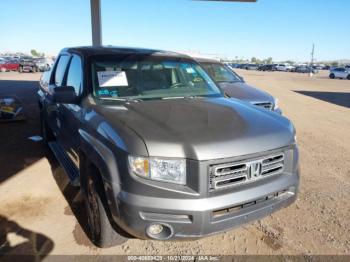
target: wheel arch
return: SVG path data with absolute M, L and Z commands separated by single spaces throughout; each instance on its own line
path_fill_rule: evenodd
M 99 178 L 102 182 L 105 195 L 108 201 L 109 208 L 113 216 L 119 216 L 118 208 L 116 202 L 116 197 L 121 189 L 120 182 L 120 178 L 118 166 L 116 159 L 112 151 L 105 145 L 96 138 L 87 132 L 79 128 L 80 139 L 79 154 L 79 158 L 84 158 L 84 157 L 94 165 L 98 169 L 99 173 Z M 83 176 L 82 172 L 80 172 L 80 176 Z

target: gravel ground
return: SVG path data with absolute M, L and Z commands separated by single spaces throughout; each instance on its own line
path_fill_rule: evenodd
M 301 156 L 301 185 L 298 200 L 291 206 L 259 221 L 221 234 L 193 241 L 165 242 L 125 239 L 118 246 L 107 249 L 98 249 L 91 244 L 85 233 L 86 222 L 79 192 L 67 184 L 67 180 L 51 153 L 39 143 L 31 141 L 27 137 L 39 134 L 38 113 L 35 95 L 40 74 L 0 73 L 0 95 L 16 94 L 23 101 L 27 114 L 26 122 L 10 123 L 0 123 L 0 254 L 62 254 L 67 255 L 86 254 L 127 254 L 169 254 L 176 255 L 195 254 L 199 255 L 254 254 L 300 254 L 304 255 L 319 254 L 350 254 L 350 205 L 349 201 L 350 181 L 350 80 L 329 80 L 325 71 L 311 78 L 303 74 L 274 72 L 268 73 L 264 72 L 236 70 L 250 84 L 257 86 L 279 98 L 284 115 L 291 119 L 296 127 Z

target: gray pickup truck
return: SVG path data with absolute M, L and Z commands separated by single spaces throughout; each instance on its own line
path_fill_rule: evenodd
M 295 129 L 289 120 L 282 116 L 238 100 L 225 98 L 213 80 L 198 63 L 188 56 L 166 51 L 110 47 L 79 47 L 62 49 L 51 71 L 44 73 L 40 82 L 39 101 L 43 139 L 52 150 L 73 184 L 81 187 L 86 205 L 86 214 L 89 224 L 89 236 L 94 244 L 100 247 L 110 246 L 118 236 L 118 232 L 125 232 L 138 238 L 164 240 L 202 237 L 227 230 L 264 217 L 294 202 L 297 195 L 299 180 L 298 150 L 295 138 Z

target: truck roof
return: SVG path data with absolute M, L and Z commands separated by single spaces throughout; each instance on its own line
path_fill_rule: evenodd
M 191 59 L 191 57 L 184 54 L 176 53 L 176 52 L 160 50 L 156 49 L 138 48 L 132 47 L 107 46 L 97 46 L 99 47 L 91 46 L 80 46 L 78 47 L 70 47 L 62 49 L 61 52 L 77 53 L 81 55 L 86 57 L 94 55 L 106 55 L 130 54 L 149 55 L 173 57 Z
M 210 58 L 197 57 L 193 57 L 193 59 L 197 61 L 199 63 L 216 63 L 220 64 L 222 63 L 218 60 Z

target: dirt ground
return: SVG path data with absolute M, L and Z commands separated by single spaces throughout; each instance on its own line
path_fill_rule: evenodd
M 63 254 L 67 255 L 116 254 L 130 255 L 140 254 L 144 255 L 167 254 L 177 255 L 192 254 L 202 255 L 207 254 L 217 255 L 236 254 L 300 254 L 304 255 L 319 254 L 350 254 L 350 80 L 329 80 L 325 71 L 311 78 L 304 74 L 275 72 L 262 72 L 237 70 L 249 84 L 257 86 L 279 98 L 284 115 L 291 119 L 296 126 L 298 142 L 301 154 L 301 186 L 297 201 L 289 207 L 259 221 L 225 233 L 193 241 L 165 242 L 126 239 L 118 246 L 107 249 L 98 249 L 91 244 L 85 233 L 86 222 L 79 192 L 76 188 L 69 186 L 65 176 L 50 152 L 39 142 L 33 142 L 27 137 L 39 134 L 39 118 L 36 99 L 37 84 L 40 74 L 0 73 L 0 95 L 17 95 L 23 102 L 27 115 L 26 122 L 10 123 L 0 123 L 0 254 L 23 254 L 44 255 Z

